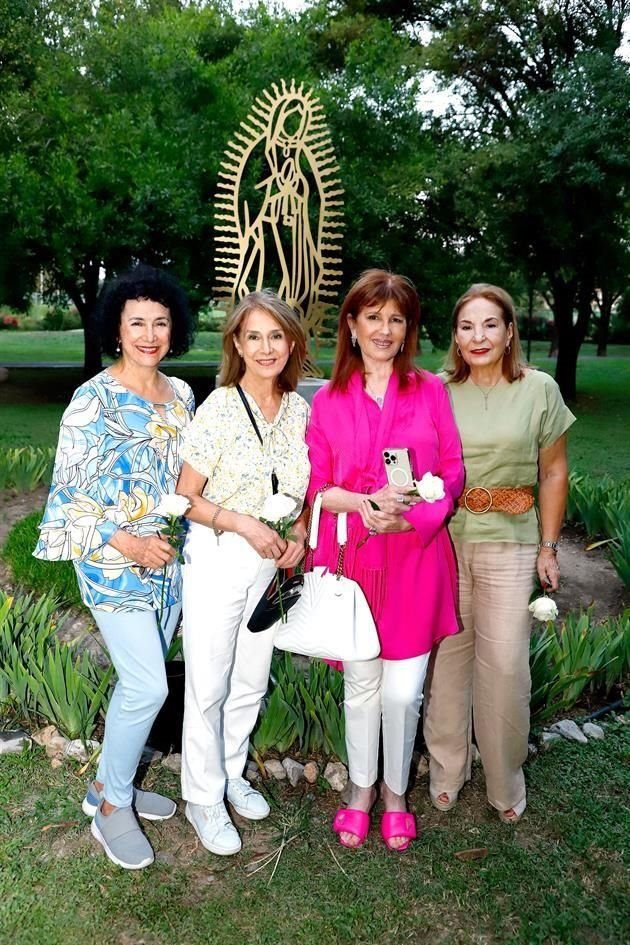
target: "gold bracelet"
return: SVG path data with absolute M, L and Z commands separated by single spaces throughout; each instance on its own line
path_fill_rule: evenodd
M 222 506 L 217 506 L 215 511 L 212 517 L 210 526 L 214 533 L 217 539 L 224 533 L 224 531 L 216 528 L 215 526 L 218 517 L 223 510 Z

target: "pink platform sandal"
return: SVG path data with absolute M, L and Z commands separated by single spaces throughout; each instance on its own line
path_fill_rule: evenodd
M 381 835 L 387 847 L 394 852 L 403 852 L 408 849 L 411 840 L 416 839 L 417 835 L 416 819 L 414 814 L 407 812 L 384 812 L 381 818 L 380 827 Z M 399 846 L 392 846 L 390 842 L 393 838 L 401 838 L 399 837 L 408 838 L 407 842 Z
M 358 839 L 358 843 L 354 844 L 350 844 L 346 842 L 339 837 L 339 842 L 344 846 L 350 849 L 356 849 L 363 845 L 368 835 L 370 824 L 370 818 L 369 814 L 359 810 L 350 808 L 342 808 L 337 811 L 332 824 L 333 831 L 339 835 L 343 832 L 352 834 Z

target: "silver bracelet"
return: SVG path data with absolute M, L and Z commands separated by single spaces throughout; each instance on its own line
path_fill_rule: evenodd
M 542 540 L 539 545 L 539 552 L 543 548 L 547 548 L 551 550 L 555 554 L 557 554 L 558 548 L 558 541 Z

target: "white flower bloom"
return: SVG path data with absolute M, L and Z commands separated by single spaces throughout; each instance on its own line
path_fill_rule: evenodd
M 556 619 L 558 615 L 558 609 L 554 600 L 547 596 L 543 596 L 533 601 L 529 606 L 529 610 L 535 619 L 545 622 Z
M 270 522 L 277 522 L 294 514 L 297 510 L 297 504 L 295 499 L 283 494 L 275 494 L 267 498 L 264 503 L 259 517 Z
M 190 507 L 190 502 L 186 496 L 174 493 L 162 496 L 158 505 L 153 511 L 156 514 L 165 517 L 171 516 L 178 517 L 183 516 Z
M 445 493 L 443 480 L 437 476 L 433 476 L 429 471 L 423 475 L 422 479 L 418 481 L 414 481 L 418 494 L 425 502 L 432 503 L 445 497 Z

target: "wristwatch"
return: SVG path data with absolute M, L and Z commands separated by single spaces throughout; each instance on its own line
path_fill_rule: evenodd
M 539 549 L 546 548 L 550 549 L 553 553 L 557 553 L 558 549 L 558 541 L 542 540 L 539 545 Z

